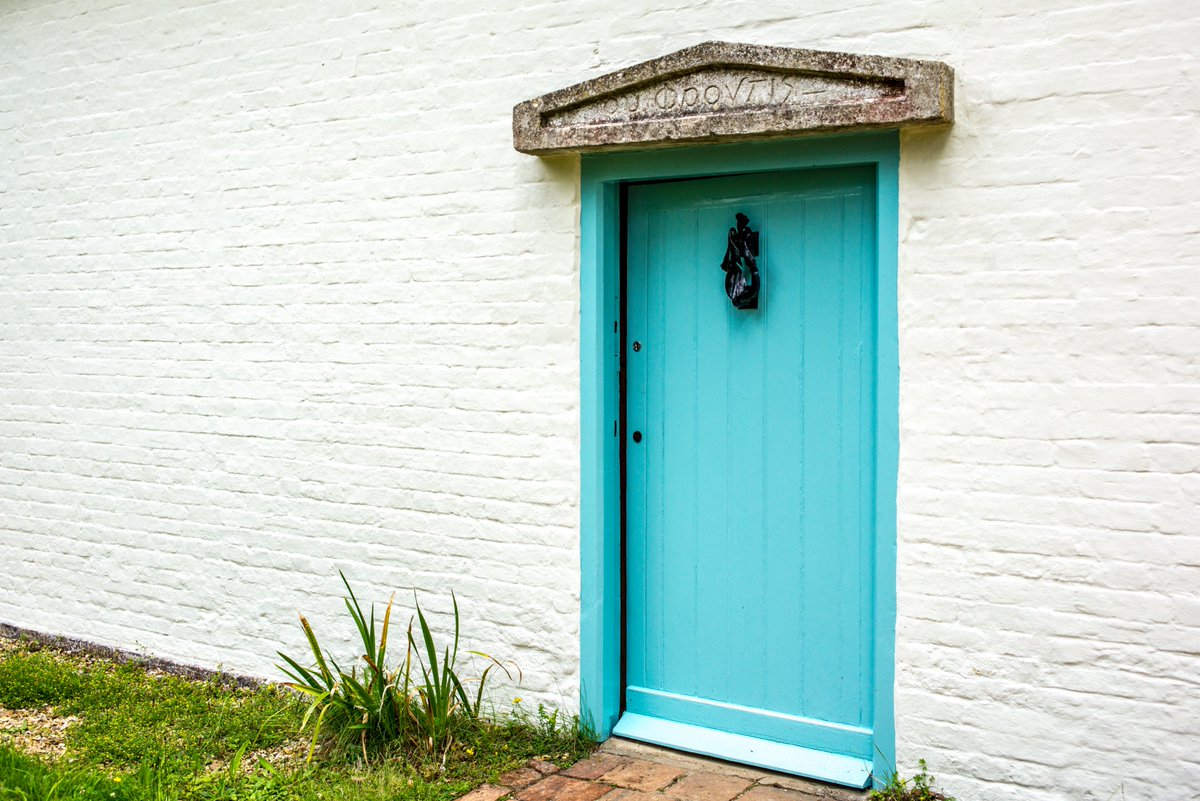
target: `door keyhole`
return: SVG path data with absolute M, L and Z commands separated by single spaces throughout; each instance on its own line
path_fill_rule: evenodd
M 633 438 L 634 443 L 641 443 L 643 435 L 640 431 L 634 431 L 632 435 L 632 440 Z

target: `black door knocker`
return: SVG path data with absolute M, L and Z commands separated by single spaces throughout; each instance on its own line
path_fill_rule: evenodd
M 726 272 L 725 281 L 726 292 L 736 309 L 757 309 L 760 289 L 760 281 L 756 260 L 759 253 L 759 232 L 750 230 L 748 217 L 739 211 L 735 216 L 736 226 L 729 229 L 727 250 L 721 268 Z

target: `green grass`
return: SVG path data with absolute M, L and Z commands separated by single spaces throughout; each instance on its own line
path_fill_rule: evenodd
M 68 799 L 83 801 L 120 801 L 146 797 L 130 782 L 115 782 L 113 778 L 99 771 L 65 765 L 52 766 L 7 747 L 0 747 L 0 798 L 4 801 L 56 801 Z
M 53 705 L 57 715 L 79 715 L 80 721 L 69 729 L 67 757 L 79 763 L 129 772 L 151 762 L 172 773 L 198 770 L 245 743 L 261 749 L 280 745 L 293 737 L 298 721 L 295 701 L 277 689 L 235 690 L 214 681 L 195 682 L 176 676 L 153 676 L 137 665 L 71 658 L 45 648 L 33 649 L 26 647 L 0 656 L 0 705 L 13 709 Z
M 10 709 L 53 707 L 55 715 L 79 717 L 65 732 L 66 753 L 57 760 L 27 756 L 8 745 L 0 745 L 0 801 L 32 801 L 70 799 L 109 801 L 388 801 L 447 801 L 537 756 L 565 765 L 589 753 L 593 744 L 577 725 L 544 712 L 504 715 L 500 721 L 483 719 L 461 731 L 447 750 L 430 754 L 401 750 L 373 753 L 371 766 L 361 765 L 361 753 L 325 741 L 310 764 L 303 761 L 304 747 L 287 766 L 273 767 L 253 754 L 300 740 L 304 705 L 292 694 L 274 687 L 253 690 L 232 688 L 215 681 L 191 681 L 175 676 L 150 675 L 139 666 L 69 655 L 28 644 L 0 653 L 0 705 Z
M 21 709 L 68 702 L 80 695 L 84 688 L 84 679 L 76 670 L 65 669 L 60 659 L 48 651 L 31 651 L 19 650 L 9 654 L 0 663 L 0 706 L 12 709 Z

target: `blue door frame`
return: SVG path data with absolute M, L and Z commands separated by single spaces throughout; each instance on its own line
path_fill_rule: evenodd
M 877 246 L 876 451 L 876 557 L 874 583 L 875 625 L 874 778 L 886 778 L 894 764 L 894 697 L 896 476 L 898 453 L 898 402 L 897 269 L 899 136 L 894 130 L 860 135 L 583 156 L 581 172 L 581 639 L 581 712 L 601 739 L 608 738 L 620 715 L 622 689 L 621 486 L 618 429 L 622 401 L 619 388 L 621 289 L 621 184 L 627 182 L 853 165 L 874 166 L 876 173 Z

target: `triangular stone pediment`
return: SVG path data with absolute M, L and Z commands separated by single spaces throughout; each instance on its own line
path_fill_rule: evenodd
M 535 154 L 619 149 L 790 136 L 819 131 L 949 124 L 953 121 L 951 68 L 938 62 L 717 42 L 711 41 L 521 103 L 514 108 L 514 146 L 520 151 Z

